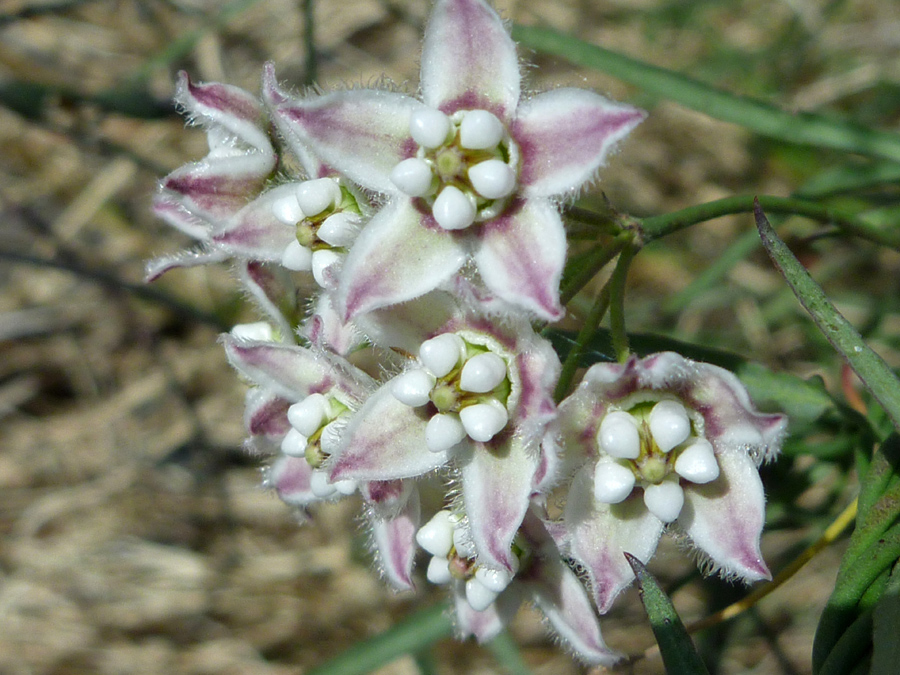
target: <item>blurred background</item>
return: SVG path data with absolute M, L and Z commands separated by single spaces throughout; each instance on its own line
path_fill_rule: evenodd
M 355 500 L 321 507 L 307 524 L 259 485 L 261 460 L 241 452 L 244 387 L 227 365 L 215 337 L 235 322 L 254 319 L 226 265 L 174 271 L 150 287 L 142 283 L 144 261 L 192 244 L 153 217 L 149 206 L 159 177 L 206 152 L 205 134 L 188 128 L 169 103 L 177 70 L 258 92 L 263 62 L 275 61 L 279 79 L 295 88 L 378 84 L 382 77 L 415 92 L 422 25 L 431 4 L 425 0 L 0 0 L 0 671 L 3 675 L 99 673 L 246 674 L 275 675 L 304 672 L 442 596 L 421 578 L 419 597 L 390 593 L 371 570 Z M 900 121 L 900 6 L 893 0 L 497 0 L 503 15 L 515 23 L 545 26 L 789 110 L 822 112 L 895 131 Z M 805 376 L 819 374 L 840 395 L 841 367 L 759 249 L 723 258 L 753 226 L 745 214 L 713 221 L 646 248 L 630 268 L 628 328 L 721 348 Z M 789 195 L 838 161 L 836 154 L 773 142 L 641 92 L 612 78 L 523 50 L 531 90 L 560 85 L 586 87 L 649 109 L 651 115 L 621 147 L 584 205 L 600 204 L 601 191 L 616 209 L 642 217 L 734 194 Z M 837 568 L 840 545 L 822 554 L 788 584 L 740 619 L 695 637 L 719 673 L 807 674 L 813 630 Z M 900 256 L 862 241 L 817 237 L 822 226 L 794 218 L 780 230 L 839 306 L 895 368 L 900 361 Z M 799 510 L 777 510 L 762 547 L 777 571 L 817 532 L 812 523 L 853 492 L 842 467 L 800 458 L 767 469 L 767 486 Z M 651 565 L 686 620 L 697 619 L 741 596 L 745 590 L 695 575 L 689 557 L 667 542 Z M 523 609 L 511 630 L 534 673 L 583 672 L 545 636 L 538 614 Z M 635 655 L 654 643 L 633 590 L 603 622 L 609 645 Z M 445 640 L 424 658 L 437 673 L 503 673 L 489 649 Z M 898 186 L 881 184 L 867 199 L 896 221 Z M 623 672 L 662 673 L 661 660 L 652 654 Z M 414 658 L 404 657 L 379 673 L 420 673 Z M 570 307 L 576 320 L 583 307 L 577 298 Z

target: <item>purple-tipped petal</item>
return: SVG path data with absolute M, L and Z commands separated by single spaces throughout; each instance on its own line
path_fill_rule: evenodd
M 602 637 L 599 623 L 590 600 L 577 576 L 565 566 L 558 555 L 553 557 L 539 557 L 535 564 L 535 569 L 529 576 L 535 579 L 525 582 L 532 594 L 535 603 L 545 616 L 555 631 L 574 651 L 581 660 L 590 665 L 610 666 L 621 659 L 622 655 L 608 648 Z
M 229 362 L 242 374 L 255 383 L 292 402 L 296 402 L 314 393 L 332 393 L 350 402 L 363 398 L 371 380 L 368 376 L 343 360 L 320 351 L 273 343 L 244 341 L 236 339 L 229 334 L 221 337 Z
M 193 214 L 178 196 L 162 193 L 154 197 L 152 206 L 154 214 L 185 234 L 199 240 L 204 241 L 208 238 L 211 227 L 209 222 Z
M 228 256 L 227 252 L 215 250 L 208 251 L 186 251 L 171 255 L 152 259 L 146 263 L 144 280 L 149 283 L 156 280 L 171 269 L 192 267 L 224 261 Z
M 366 312 L 413 299 L 432 290 L 459 270 L 466 258 L 465 252 L 450 234 L 424 227 L 421 222 L 422 217 L 409 200 L 398 198 L 385 206 L 365 227 L 350 250 L 342 268 L 341 284 L 337 294 L 337 305 L 348 319 Z
M 626 105 L 615 103 L 589 91 L 574 89 L 557 89 L 540 95 L 522 104 L 518 110 L 512 133 L 520 147 L 522 162 L 519 180 L 527 197 L 571 196 L 603 166 L 611 149 L 646 117 L 644 112 Z
M 398 401 L 392 394 L 392 381 L 379 388 L 352 417 L 341 437 L 341 444 L 329 467 L 331 480 L 381 481 L 420 476 L 437 468 L 447 461 L 447 452 L 437 453 L 428 450 L 425 440 L 426 419 L 423 408 L 413 408 Z
M 486 285 L 503 300 L 534 313 L 542 319 L 556 321 L 564 315 L 559 298 L 559 284 L 565 260 L 566 244 L 565 232 L 557 209 L 547 200 L 528 200 L 505 214 L 480 225 L 480 245 L 474 256 L 479 271 Z
M 662 522 L 648 511 L 639 495 L 633 495 L 622 503 L 611 505 L 594 504 L 591 469 L 584 469 L 577 474 L 570 491 L 566 507 L 565 518 L 570 537 L 570 552 L 586 570 L 591 583 L 594 599 L 601 613 L 608 612 L 618 594 L 634 581 L 634 575 L 623 554 L 627 551 L 643 562 L 649 561 L 655 551 L 663 529 Z
M 396 193 L 397 189 L 390 179 L 390 173 L 396 164 L 414 154 L 416 147 L 410 136 L 409 121 L 413 110 L 421 107 L 421 103 L 410 97 L 396 93 L 376 90 L 352 90 L 336 92 L 315 98 L 295 99 L 280 104 L 271 112 L 281 132 L 295 145 L 309 147 L 321 160 L 364 188 L 384 193 Z
M 520 95 L 520 77 L 516 47 L 498 15 L 487 3 L 480 0 L 440 0 L 435 5 L 426 30 L 423 50 L 420 83 L 425 104 L 449 113 L 462 109 L 488 109 L 502 119 L 509 118 L 515 109 Z
M 252 436 L 263 436 L 272 441 L 281 439 L 289 431 L 291 427 L 287 418 L 287 412 L 290 402 L 260 388 L 249 389 L 246 399 L 244 418 L 245 427 Z
M 717 480 L 704 485 L 686 484 L 684 507 L 678 519 L 679 526 L 683 528 L 696 546 L 708 556 L 716 570 L 725 577 L 737 577 L 747 582 L 771 579 L 771 574 L 762 557 L 759 546 L 765 516 L 763 487 L 754 460 L 748 455 L 736 451 L 717 454 L 721 476 Z
M 312 316 L 301 326 L 299 331 L 301 335 L 307 338 L 312 345 L 345 356 L 351 353 L 364 342 L 364 338 L 352 322 L 344 322 L 335 308 L 331 294 L 322 292 L 317 299 Z
M 266 134 L 263 130 L 264 120 L 263 107 L 257 99 L 246 91 L 230 85 L 215 83 L 198 84 L 191 82 L 186 73 L 180 72 L 175 99 L 176 103 L 184 107 L 192 122 L 200 122 L 209 128 L 219 127 L 239 141 L 261 152 L 272 154 L 271 145 Z
M 483 611 L 474 610 L 468 603 L 462 582 L 456 582 L 453 595 L 456 623 L 456 631 L 458 639 L 465 639 L 471 636 L 480 644 L 487 642 L 494 638 L 503 630 L 505 623 L 496 602 Z
M 374 543 L 383 575 L 390 585 L 398 591 L 415 590 L 412 574 L 417 547 L 415 539 L 420 523 L 420 509 L 418 491 L 412 490 L 399 513 L 389 518 L 381 518 L 373 515 L 370 519 Z
M 461 457 L 461 481 L 465 508 L 472 538 L 477 550 L 479 562 L 489 566 L 515 570 L 511 545 L 526 513 L 538 464 L 536 448 L 527 447 L 525 439 L 514 437 L 502 441 L 485 444 L 473 444 L 473 449 Z
M 267 486 L 274 489 L 283 501 L 292 505 L 304 507 L 321 500 L 313 493 L 311 486 L 312 469 L 304 458 L 282 455 L 275 462 L 267 471 L 266 482 Z

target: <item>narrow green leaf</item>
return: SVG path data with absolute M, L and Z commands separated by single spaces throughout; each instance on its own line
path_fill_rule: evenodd
M 546 28 L 516 25 L 513 29 L 513 37 L 523 46 L 564 58 L 575 64 L 600 70 L 649 92 L 672 100 L 718 119 L 738 124 L 765 136 L 793 143 L 803 144 L 900 161 L 900 135 L 876 130 L 814 114 L 788 112 L 760 101 L 726 92 L 684 75 L 640 61 L 577 39 L 570 34 Z
M 783 411 L 795 426 L 808 425 L 820 417 L 825 411 L 834 407 L 834 403 L 820 378 L 805 380 L 795 375 L 784 372 L 773 372 L 760 364 L 748 362 L 740 367 L 736 373 L 746 387 L 756 405 Z
M 640 560 L 628 553 L 624 553 L 637 579 L 638 589 L 661 653 L 666 670 L 668 675 L 701 675 L 709 672 L 698 654 L 682 622 L 669 599 Z
M 887 586 L 887 574 L 900 558 L 900 436 L 892 434 L 876 452 L 861 487 L 856 528 L 841 562 L 834 590 L 824 610 L 816 633 L 813 651 L 813 673 L 824 673 L 826 664 L 833 659 L 832 652 L 839 651 L 833 663 L 844 663 L 840 656 L 841 651 L 849 648 L 846 642 L 839 647 L 847 634 L 864 613 L 869 611 L 879 603 Z
M 308 675 L 364 675 L 405 654 L 415 653 L 436 641 L 451 635 L 453 629 L 452 620 L 448 611 L 448 606 L 445 601 L 415 613 L 396 624 L 386 632 L 357 643 L 340 655 L 323 665 L 309 671 Z
M 532 675 L 531 671 L 524 659 L 518 645 L 509 632 L 504 630 L 495 638 L 487 643 L 485 646 L 492 654 L 497 661 L 503 671 L 510 675 Z
M 900 565 L 894 567 L 887 589 L 874 610 L 873 653 L 871 675 L 891 675 L 895 674 L 900 663 Z
M 841 353 L 891 419 L 895 429 L 900 430 L 900 382 L 882 358 L 869 348 L 854 327 L 842 316 L 828 299 L 823 291 L 780 238 L 775 233 L 758 203 L 755 208 L 756 223 L 764 246 L 796 296 L 833 347 Z

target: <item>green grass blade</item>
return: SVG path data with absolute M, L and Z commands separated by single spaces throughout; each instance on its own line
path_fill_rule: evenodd
M 772 228 L 761 208 L 757 205 L 755 211 L 756 220 L 761 239 L 773 262 L 782 274 L 795 295 L 834 348 L 841 353 L 893 422 L 895 429 L 900 430 L 900 381 L 880 356 L 870 349 L 856 330 L 837 310 L 828 299 L 823 291 Z
M 668 675 L 701 675 L 708 672 L 705 665 L 696 650 L 681 620 L 669 599 L 643 564 L 634 556 L 624 553 L 636 576 L 641 599 L 644 605 Z
M 340 655 L 324 665 L 309 671 L 308 675 L 364 675 L 403 655 L 417 652 L 436 641 L 451 635 L 453 627 L 447 603 L 439 603 L 424 610 L 417 612 L 398 623 L 386 632 L 357 643 Z
M 518 25 L 513 28 L 513 37 L 525 47 L 564 58 L 575 64 L 602 71 L 647 91 L 718 119 L 740 125 L 762 135 L 784 141 L 900 161 L 900 135 L 871 129 L 809 113 L 793 113 L 781 110 L 764 102 L 726 92 L 684 75 L 649 64 L 577 39 L 571 35 L 550 29 Z

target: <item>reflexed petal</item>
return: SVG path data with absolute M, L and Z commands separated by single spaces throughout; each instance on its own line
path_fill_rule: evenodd
M 256 261 L 244 261 L 238 269 L 243 287 L 247 290 L 260 309 L 275 323 L 280 332 L 281 341 L 289 344 L 293 343 L 293 328 L 284 313 L 293 313 L 297 309 L 289 304 L 295 302 L 295 288 L 290 275 L 284 268 L 273 266 L 268 266 Z
M 520 77 L 515 44 L 495 11 L 483 0 L 440 0 L 435 5 L 425 32 L 420 83 L 426 105 L 451 113 L 461 109 L 487 109 L 504 119 L 511 116 L 518 102 L 520 91 Z
M 610 666 L 623 657 L 607 647 L 602 637 L 599 623 L 590 600 L 577 576 L 557 557 L 539 557 L 535 564 L 535 568 L 529 576 L 536 579 L 525 582 L 532 593 L 534 601 L 558 634 L 576 653 L 587 664 Z
M 717 454 L 720 468 L 720 478 L 703 485 L 687 484 L 684 492 L 685 503 L 678 522 L 699 549 L 709 556 L 719 573 L 726 577 L 735 576 L 747 582 L 771 578 L 771 574 L 762 558 L 759 545 L 765 515 L 763 487 L 754 460 L 746 454 L 735 452 Z
M 195 215 L 184 205 L 183 200 L 176 195 L 162 193 L 155 196 L 153 200 L 153 211 L 156 216 L 161 218 L 174 227 L 187 235 L 199 240 L 204 241 L 208 238 L 211 227 L 209 222 Z
M 461 639 L 473 636 L 480 645 L 489 641 L 498 635 L 503 629 L 505 624 L 498 607 L 498 603 L 493 604 L 483 611 L 477 611 L 472 608 L 467 599 L 462 582 L 457 582 L 454 586 L 454 600 L 457 636 Z
M 191 267 L 223 261 L 228 258 L 228 253 L 218 250 L 211 250 L 207 251 L 186 251 L 171 255 L 152 259 L 146 263 L 144 280 L 148 283 L 154 281 L 172 269 Z
M 351 249 L 344 263 L 336 302 L 348 318 L 379 308 L 410 300 L 433 290 L 461 267 L 466 257 L 464 250 L 449 234 L 424 227 L 421 223 L 421 215 L 408 199 L 397 199 L 383 208 L 363 230 Z
M 294 189 L 294 185 L 289 184 L 270 190 L 240 210 L 212 234 L 211 242 L 214 246 L 223 248 L 233 255 L 252 259 L 280 262 L 284 251 L 288 244 L 296 239 L 296 227 L 286 225 L 275 216 L 273 205 L 280 198 Z
M 275 155 L 256 152 L 249 152 L 245 155 L 211 158 L 207 158 L 199 162 L 187 164 L 166 176 L 161 183 L 161 188 L 172 197 L 181 201 L 188 210 L 209 220 L 221 220 L 233 215 L 258 193 L 262 191 L 275 163 Z
M 415 144 L 410 137 L 409 122 L 412 111 L 422 106 L 419 102 L 407 96 L 391 92 L 375 90 L 351 90 L 331 93 L 318 97 L 303 99 L 292 99 L 277 106 L 272 112 L 273 118 L 281 131 L 294 143 L 307 146 L 327 164 L 365 188 L 385 193 L 398 193 L 390 177 L 391 172 L 398 163 L 414 154 Z
M 247 92 L 234 86 L 216 83 L 197 84 L 190 81 L 186 73 L 180 72 L 175 97 L 176 103 L 184 107 L 192 121 L 202 123 L 207 126 L 219 126 L 238 139 L 258 150 L 269 153 L 273 152 L 267 136 L 263 130 L 264 118 L 262 105 L 258 99 Z
M 313 393 L 333 392 L 350 401 L 362 398 L 371 381 L 369 377 L 343 360 L 320 351 L 273 343 L 240 341 L 227 334 L 221 337 L 229 362 L 242 374 L 257 384 L 266 388 L 292 402 L 296 402 Z
M 635 495 L 619 504 L 594 506 L 591 470 L 585 469 L 577 474 L 570 490 L 566 507 L 565 519 L 571 538 L 571 553 L 586 570 L 590 579 L 595 601 L 601 613 L 607 613 L 619 593 L 634 581 L 634 575 L 623 554 L 627 551 L 645 563 L 652 557 L 663 529 L 662 523 L 646 509 L 639 495 Z
M 341 445 L 329 467 L 332 481 L 349 479 L 366 481 L 387 480 L 419 476 L 435 469 L 447 461 L 447 453 L 436 453 L 428 451 L 425 441 L 426 418 L 421 410 L 407 406 L 396 399 L 391 390 L 391 381 L 376 391 L 352 417 L 342 436 Z
M 418 492 L 413 490 L 406 500 L 401 511 L 391 518 L 381 518 L 375 515 L 370 518 L 374 544 L 376 548 L 381 571 L 387 581 L 397 590 L 414 590 L 414 584 L 411 576 L 417 550 L 415 536 L 419 526 L 420 512 Z
M 343 321 L 333 305 L 332 295 L 325 293 L 321 293 L 316 301 L 313 315 L 300 327 L 300 334 L 308 339 L 312 345 L 328 350 L 340 355 L 348 355 L 363 343 L 364 338 L 352 323 Z
M 459 310 L 459 305 L 451 294 L 441 291 L 434 291 L 409 301 L 369 312 L 359 316 L 355 321 L 363 332 L 376 344 L 383 347 L 399 349 L 411 354 L 415 354 L 422 342 L 438 334 L 447 323 Z
M 574 191 L 593 178 L 596 171 L 604 164 L 611 149 L 646 117 L 645 113 L 629 106 L 612 102 L 592 92 L 576 89 L 557 89 L 537 96 L 519 106 L 512 133 L 521 148 L 522 164 L 519 180 L 527 197 L 545 197 L 567 194 L 574 196 Z
M 290 404 L 288 401 L 260 388 L 253 388 L 248 391 L 245 403 L 244 421 L 245 427 L 252 436 L 264 436 L 271 440 L 280 439 L 289 431 L 291 427 L 287 419 L 287 410 Z
M 469 520 L 471 535 L 477 549 L 479 561 L 489 566 L 514 570 L 514 562 L 510 547 L 527 510 L 538 462 L 536 448 L 527 447 L 524 439 L 515 436 L 499 443 L 480 444 L 474 442 L 472 450 L 461 457 L 461 481 L 465 507 Z
M 505 301 L 535 313 L 541 318 L 552 321 L 560 319 L 564 314 L 559 299 L 559 284 L 565 259 L 566 241 L 563 225 L 556 209 L 548 200 L 528 200 L 518 209 L 514 208 L 503 215 L 480 225 L 480 245 L 474 257 L 482 278 L 487 286 Z
M 268 470 L 265 480 L 267 487 L 275 489 L 281 499 L 287 503 L 298 506 L 305 506 L 321 500 L 313 492 L 311 484 L 313 470 L 304 458 L 281 455 Z

